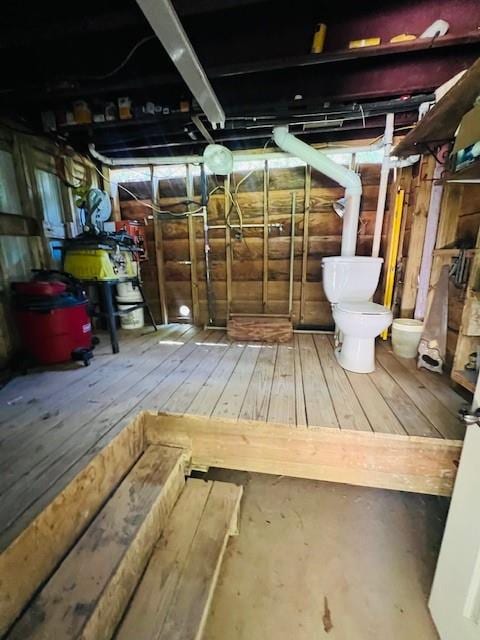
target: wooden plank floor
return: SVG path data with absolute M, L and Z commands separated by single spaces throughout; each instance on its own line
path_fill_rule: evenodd
M 112 355 L 105 337 L 89 368 L 71 364 L 45 371 L 37 371 L 12 381 L 0 391 L 0 550 L 4 549 L 32 519 L 87 463 L 109 439 L 114 437 L 141 410 L 150 410 L 301 425 L 310 427 L 422 436 L 441 439 L 463 439 L 464 429 L 456 414 L 465 401 L 450 387 L 448 378 L 415 369 L 414 363 L 396 358 L 385 344 L 377 346 L 377 370 L 369 375 L 347 373 L 336 363 L 331 338 L 325 335 L 296 334 L 291 344 L 231 343 L 222 331 L 208 331 L 186 325 L 167 325 L 157 333 L 147 330 L 143 333 L 124 332 L 121 337 L 121 354 Z

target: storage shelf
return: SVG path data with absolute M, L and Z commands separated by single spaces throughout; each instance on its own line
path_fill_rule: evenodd
M 457 370 L 453 370 L 451 374 L 451 379 L 472 393 L 474 393 L 476 385 L 477 377 L 477 372 L 472 370 L 462 370 L 464 371 Z
M 464 75 L 436 104 L 402 140 L 394 149 L 392 155 L 403 157 L 425 151 L 428 144 L 438 144 L 453 139 L 459 123 L 464 114 L 471 109 L 479 93 L 480 81 L 480 57 Z
M 480 182 L 480 159 L 477 159 L 469 165 L 457 171 L 447 173 L 445 179 L 448 182 Z

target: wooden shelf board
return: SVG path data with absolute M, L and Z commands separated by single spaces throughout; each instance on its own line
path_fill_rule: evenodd
M 477 373 L 475 371 L 463 370 L 453 370 L 451 374 L 452 380 L 468 390 L 472 393 L 474 393 L 476 384 Z
M 468 45 L 479 43 L 480 33 L 476 30 L 460 35 L 446 35 L 433 40 L 429 38 L 417 38 L 412 41 L 397 43 L 386 42 L 375 46 L 343 49 L 332 51 L 328 51 L 318 54 L 309 54 L 262 60 L 255 63 L 249 62 L 242 62 L 237 64 L 207 68 L 207 75 L 211 78 L 217 78 L 237 76 L 247 74 L 292 68 L 340 63 L 346 61 L 368 58 L 374 58 L 391 55 L 410 54 L 414 52 L 430 51 L 433 49 Z
M 403 157 L 418 153 L 429 143 L 439 143 L 453 139 L 457 127 L 464 114 L 471 109 L 475 100 L 479 93 L 480 81 L 480 57 L 468 70 L 464 75 L 437 103 L 402 140 L 393 150 L 393 155 Z
M 447 173 L 445 178 L 447 182 L 480 182 L 480 159 L 477 159 L 469 165 L 457 171 Z

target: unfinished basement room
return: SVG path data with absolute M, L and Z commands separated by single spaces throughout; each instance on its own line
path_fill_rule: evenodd
M 476 0 L 367 0 L 338 7 L 325 0 L 100 0 L 25 2 L 2 4 L 0 100 L 0 640 L 480 640 L 480 2 Z

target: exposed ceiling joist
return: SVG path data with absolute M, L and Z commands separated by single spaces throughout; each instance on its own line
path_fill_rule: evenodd
M 138 4 L 188 87 L 203 111 L 214 128 L 218 125 L 223 128 L 225 121 L 225 114 L 205 72 L 173 7 L 170 0 L 136 0 Z

